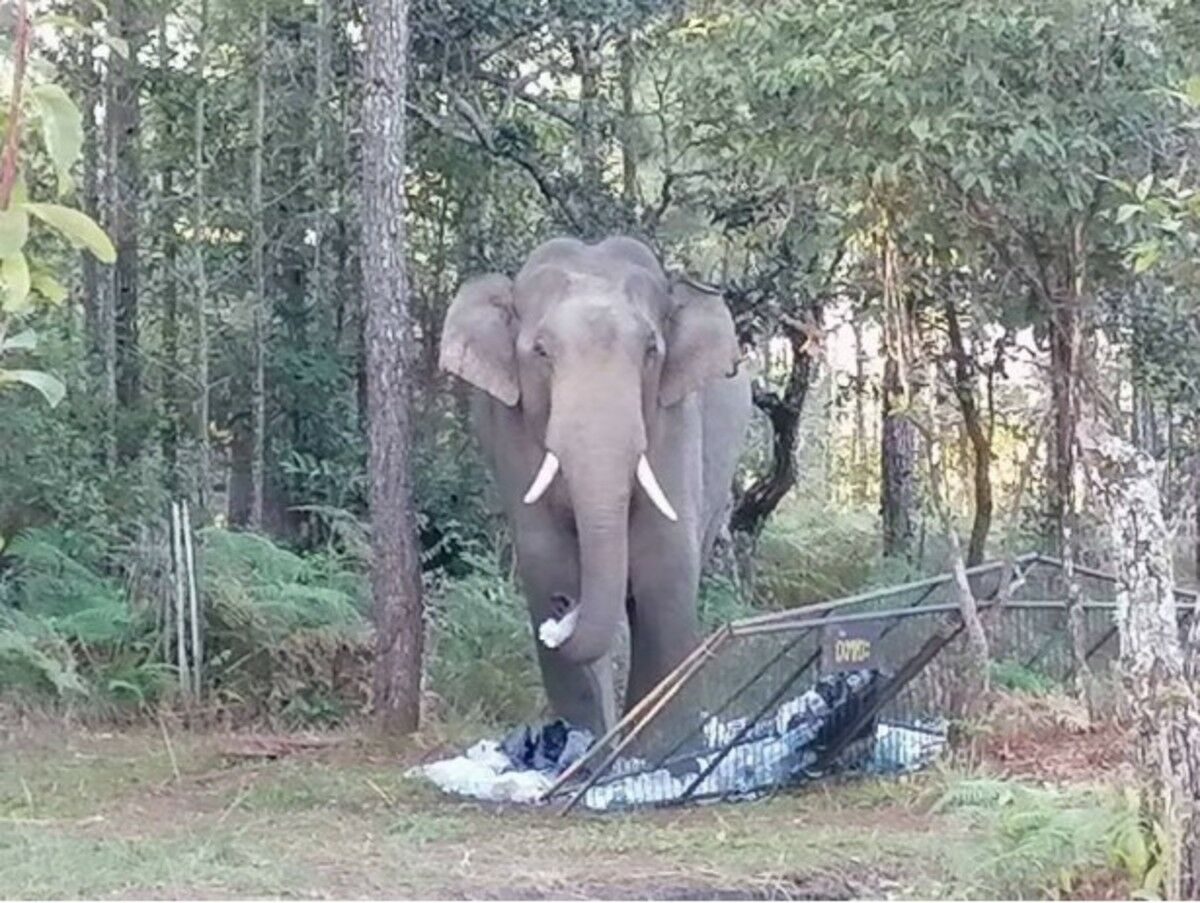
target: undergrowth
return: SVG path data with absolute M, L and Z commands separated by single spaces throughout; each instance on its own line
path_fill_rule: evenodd
M 935 811 L 957 812 L 994 835 L 993 853 L 977 863 L 978 879 L 997 893 L 1019 894 L 1022 888 L 1039 887 L 1048 895 L 1068 896 L 1087 889 L 1085 885 L 1106 870 L 1113 880 L 1144 896 L 1156 894 L 1162 878 L 1156 855 L 1157 843 L 1141 821 L 1136 792 L 1096 787 L 1038 787 L 998 778 L 970 778 L 953 781 L 935 805 Z

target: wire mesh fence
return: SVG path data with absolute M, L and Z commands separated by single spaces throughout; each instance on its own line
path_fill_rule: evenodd
M 945 574 L 798 610 L 772 613 L 734 622 L 717 631 L 562 777 L 548 795 L 574 805 L 605 809 L 753 796 L 836 772 L 892 773 L 919 767 L 940 753 L 946 743 L 947 715 L 962 684 L 954 664 L 964 644 L 953 575 Z M 990 635 L 992 662 L 1046 686 L 1070 680 L 1074 666 L 1067 624 L 1067 582 L 1059 561 L 1029 554 L 1010 562 L 992 562 L 967 571 L 972 593 L 984 610 L 996 605 Z M 1114 579 L 1097 571 L 1079 569 L 1076 573 L 1090 667 L 1100 673 L 1110 668 L 1117 655 Z M 1180 617 L 1186 619 L 1195 606 L 1194 594 L 1180 591 Z

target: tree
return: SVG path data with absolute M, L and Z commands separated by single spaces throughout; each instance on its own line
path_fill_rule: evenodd
M 208 271 L 205 257 L 207 217 L 205 196 L 206 77 L 209 19 L 209 0 L 200 0 L 197 41 L 196 68 L 196 92 L 193 127 L 193 210 L 192 225 L 193 235 L 195 292 L 194 299 L 196 379 L 195 435 L 198 449 L 198 467 L 197 482 L 199 507 L 202 512 L 206 510 L 211 489 L 211 456 L 209 436 L 209 425 L 211 404 L 210 381 L 210 342 L 208 328 Z
M 372 589 L 377 632 L 374 701 L 380 725 L 390 731 L 411 731 L 419 722 L 423 636 L 423 609 L 419 554 L 415 542 L 415 516 L 411 495 L 409 394 L 410 364 L 405 255 L 405 109 L 408 39 L 408 0 L 370 0 L 366 6 L 363 125 L 363 285 L 366 322 L 369 464 L 372 553 Z
M 1200 895 L 1200 814 L 1195 803 L 1200 797 L 1200 699 L 1194 682 L 1198 674 L 1200 627 L 1194 622 L 1188 651 L 1181 642 L 1168 529 L 1163 514 L 1159 490 L 1160 470 L 1151 457 L 1097 421 L 1081 438 L 1089 483 L 1107 516 L 1115 568 L 1118 577 L 1117 620 L 1120 643 L 1121 671 L 1136 729 L 1134 763 L 1143 784 L 1142 802 L 1148 824 L 1160 827 L 1163 848 L 1158 849 L 1166 899 L 1197 899 Z
M 249 524 L 253 529 L 262 529 L 264 508 L 266 441 L 266 379 L 267 333 L 269 318 L 267 295 L 266 250 L 267 245 L 263 187 L 268 56 L 269 52 L 267 11 L 264 7 L 259 13 L 258 36 L 258 57 L 252 107 L 251 203 L 253 223 L 251 265 L 253 286 L 251 344 L 252 375 L 251 394 L 251 425 L 252 445 L 250 463 L 251 474 Z
M 138 55 L 146 23 L 142 0 L 115 0 L 111 13 L 120 36 L 128 45 L 128 54 L 114 54 L 109 69 L 107 128 L 110 214 L 113 240 L 117 248 L 117 259 L 114 271 L 114 366 L 117 404 L 127 413 L 134 412 L 142 406 L 142 371 L 139 344 L 139 221 L 143 184 L 141 164 L 141 74 Z M 125 460 L 133 459 L 141 445 L 139 424 L 131 423 L 118 434 L 118 455 Z

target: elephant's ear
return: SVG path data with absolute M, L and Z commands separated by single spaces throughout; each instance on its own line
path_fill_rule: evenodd
M 740 354 L 732 316 L 719 291 L 699 285 L 686 279 L 677 278 L 671 283 L 672 311 L 666 325 L 666 352 L 659 390 L 659 401 L 664 407 L 673 405 L 711 380 L 731 375 L 735 370 Z
M 511 282 L 506 276 L 493 274 L 471 280 L 461 287 L 446 316 L 442 332 L 439 364 L 441 368 L 460 377 L 510 407 L 515 406 L 519 398 L 519 387 L 516 363 L 515 342 L 516 329 Z

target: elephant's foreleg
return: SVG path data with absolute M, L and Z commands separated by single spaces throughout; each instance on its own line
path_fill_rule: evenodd
M 626 708 L 632 706 L 662 680 L 694 649 L 698 639 L 696 599 L 700 568 L 698 544 L 681 535 L 681 525 L 665 523 L 642 528 L 635 524 L 632 537 L 630 578 L 633 601 L 630 607 L 631 656 Z

